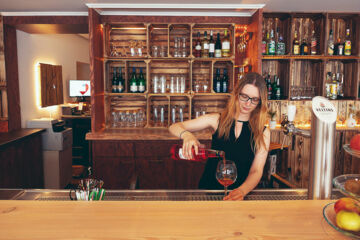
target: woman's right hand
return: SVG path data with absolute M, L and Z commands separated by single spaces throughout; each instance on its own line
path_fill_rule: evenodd
M 182 148 L 183 150 L 183 154 L 186 159 L 192 159 L 194 158 L 192 149 L 194 148 L 194 151 L 197 156 L 198 152 L 198 147 L 200 146 L 200 142 L 198 140 L 191 132 L 187 131 L 183 134 L 183 144 Z

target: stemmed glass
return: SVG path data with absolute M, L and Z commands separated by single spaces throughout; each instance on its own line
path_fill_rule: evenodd
M 237 177 L 237 169 L 235 164 L 236 163 L 230 160 L 227 160 L 223 159 L 225 160 L 220 160 L 218 163 L 216 171 L 216 178 L 219 183 L 224 186 L 224 196 L 228 195 L 227 194 L 227 187 L 234 183 L 236 181 Z

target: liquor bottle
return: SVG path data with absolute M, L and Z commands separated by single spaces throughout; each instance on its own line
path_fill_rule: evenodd
M 310 43 L 310 49 L 311 55 L 316 55 L 317 53 L 317 42 L 315 34 L 315 32 L 313 29 Z
M 225 69 L 227 68 L 223 69 L 223 76 L 221 80 L 222 90 L 221 88 L 222 92 L 221 90 L 222 93 L 227 93 L 228 91 L 228 82 L 229 82 L 227 69 Z
M 262 55 L 266 55 L 266 46 L 267 44 L 265 36 L 265 30 L 263 27 L 262 40 L 262 45 L 261 47 L 262 51 Z
M 341 73 L 337 73 L 337 78 L 336 76 L 338 83 L 338 95 L 341 99 L 342 98 L 344 97 L 344 93 L 343 88 L 344 90 L 343 86 L 344 88 L 344 75 Z
M 210 33 L 209 48 L 209 57 L 211 58 L 215 57 L 215 42 L 213 38 L 213 32 L 211 29 Z
M 275 55 L 276 48 L 274 36 L 274 32 L 272 28 L 271 30 L 270 37 L 268 44 L 268 55 Z
M 275 75 L 273 76 L 272 89 L 272 99 L 276 100 L 277 83 L 277 76 Z
M 328 55 L 332 56 L 333 54 L 334 56 L 334 41 L 332 29 L 331 29 L 329 34 L 328 45 L 327 43 Z
M 197 38 L 195 47 L 194 56 L 197 57 L 201 57 L 201 47 L 202 49 L 200 37 L 200 32 L 197 33 Z
M 337 99 L 338 93 L 338 85 L 339 85 L 337 81 L 336 80 L 336 75 L 334 72 L 332 76 L 332 81 L 330 85 L 330 99 L 335 100 Z
M 130 91 L 131 93 L 135 93 L 138 92 L 138 87 L 136 73 L 136 69 L 134 66 L 133 68 L 129 84 L 130 86 Z
M 331 72 L 328 72 L 326 76 L 325 90 L 326 90 L 325 94 L 327 98 L 330 98 L 331 94 Z
M 221 48 L 222 53 L 222 57 L 230 57 L 230 42 L 229 37 L 227 31 L 227 29 L 225 29 L 224 33 L 224 37 L 222 41 L 222 50 Z
M 171 151 L 171 158 L 174 160 L 188 160 L 200 162 L 205 162 L 209 158 L 216 158 L 225 159 L 225 154 L 224 152 L 219 150 L 207 149 L 200 147 L 198 149 L 198 154 L 195 154 L 195 151 L 193 147 L 192 152 L 193 159 L 186 159 L 183 154 L 182 147 L 182 145 L 176 144 L 174 144 L 171 148 L 170 153 Z
M 308 55 L 308 46 L 306 40 L 306 38 L 303 38 L 302 45 L 301 43 L 300 50 L 300 55 Z
M 277 78 L 275 75 L 274 79 L 276 77 L 276 88 L 274 92 L 275 92 L 275 98 L 276 100 L 280 100 L 281 98 L 281 93 L 280 80 L 278 76 Z
M 285 43 L 281 34 L 280 33 L 279 39 L 277 43 L 276 52 L 277 55 L 285 55 Z
M 118 83 L 117 74 L 116 67 L 113 67 L 113 71 L 112 84 L 112 93 L 117 93 L 117 87 Z
M 268 96 L 268 100 L 271 100 L 272 98 L 272 91 L 273 93 L 272 88 L 271 79 L 269 73 L 267 77 L 267 82 Z
M 346 33 L 344 47 L 344 55 L 349 56 L 351 55 L 351 44 L 350 33 L 350 29 L 346 29 Z
M 220 37 L 220 33 L 217 33 L 217 39 L 215 45 L 215 56 L 216 58 L 220 58 L 222 57 L 221 44 Z
M 339 37 L 334 47 L 334 55 L 344 55 L 344 44 L 342 43 L 340 38 Z
M 213 81 L 213 87 L 215 92 L 217 93 L 221 93 L 221 83 L 220 70 L 218 67 L 216 70 L 216 74 Z
M 122 70 L 120 66 L 119 68 L 119 72 L 117 78 L 118 79 L 117 90 L 118 93 L 122 93 L 123 92 L 125 87 L 124 84 L 124 80 L 122 76 Z
M 140 68 L 140 70 L 138 80 L 138 92 L 143 93 L 145 92 L 146 88 L 146 82 L 145 78 L 143 74 L 142 68 Z
M 295 55 L 299 55 L 300 53 L 300 48 L 299 41 L 297 36 L 297 32 L 296 30 L 294 34 L 293 47 L 293 54 Z
M 265 55 L 269 55 L 269 46 L 270 36 L 269 32 L 267 32 L 266 37 L 266 44 Z
M 201 44 L 201 57 L 205 58 L 209 57 L 209 41 L 207 37 L 207 31 L 204 32 L 204 37 Z

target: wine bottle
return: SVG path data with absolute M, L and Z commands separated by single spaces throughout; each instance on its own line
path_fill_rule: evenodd
M 311 55 L 316 55 L 317 53 L 317 42 L 315 34 L 315 32 L 313 29 L 312 33 L 310 45 L 311 53 Z
M 218 158 L 225 159 L 225 154 L 224 152 L 219 150 L 207 149 L 200 147 L 198 149 L 198 154 L 195 154 L 195 151 L 193 147 L 192 152 L 193 158 L 191 159 L 186 159 L 183 154 L 182 145 L 176 144 L 174 144 L 171 148 L 170 153 L 171 151 L 171 158 L 174 160 L 188 160 L 200 162 L 205 162 L 209 158 Z
M 334 47 L 334 55 L 344 55 L 344 47 L 343 43 L 342 43 L 340 38 L 338 38 L 337 42 Z
M 124 80 L 122 76 L 122 71 L 120 66 L 119 69 L 119 70 L 117 78 L 118 80 L 117 87 L 117 91 L 118 93 L 122 93 L 123 92 L 125 87 L 124 86 Z
M 328 51 L 328 55 L 332 56 L 333 54 L 334 56 L 334 41 L 332 29 L 331 28 L 329 35 L 328 43 L 327 45 Z
M 222 47 L 221 52 L 222 50 L 222 57 L 230 57 L 230 42 L 227 30 L 226 28 L 224 32 L 224 37 L 222 41 Z
M 222 90 L 221 92 L 223 93 L 227 93 L 228 91 L 228 75 L 226 67 L 223 71 L 223 76 L 221 82 L 222 87 L 221 91 Z
M 204 37 L 201 44 L 201 57 L 205 58 L 209 57 L 209 41 L 207 37 L 207 31 L 204 32 Z
M 302 44 L 300 46 L 300 55 L 308 55 L 308 45 L 306 41 L 306 38 L 303 38 Z
M 142 68 L 140 68 L 140 70 L 138 80 L 138 92 L 143 93 L 145 92 L 146 88 L 146 83 L 145 78 L 143 74 Z
M 220 37 L 220 33 L 217 33 L 217 39 L 215 45 L 215 56 L 216 58 L 220 58 L 222 57 L 221 44 Z
M 197 33 L 197 38 L 195 47 L 194 56 L 198 58 L 199 57 L 201 57 L 201 47 L 202 49 L 200 37 L 200 32 Z
M 211 29 L 210 33 L 209 48 L 209 57 L 212 58 L 215 56 L 215 42 L 213 38 L 213 32 Z
M 220 70 L 218 67 L 216 70 L 216 74 L 214 78 L 213 85 L 214 90 L 216 93 L 220 93 L 221 91 L 221 85 Z
M 351 55 L 351 42 L 350 33 L 350 29 L 346 29 L 346 33 L 344 47 L 344 55 L 349 56 Z
M 293 47 L 293 54 L 295 55 L 299 55 L 300 53 L 300 48 L 299 41 L 297 36 L 297 32 L 296 30 L 294 34 Z
M 116 67 L 113 67 L 113 71 L 112 84 L 112 93 L 117 93 L 117 88 L 118 82 L 116 70 Z
M 267 44 L 265 36 L 266 36 L 264 27 L 263 29 L 262 38 L 262 45 L 261 47 L 262 51 L 262 55 L 266 55 L 266 46 Z
M 136 73 L 136 69 L 134 66 L 133 68 L 130 80 L 130 91 L 131 93 L 135 93 L 138 92 L 138 87 Z

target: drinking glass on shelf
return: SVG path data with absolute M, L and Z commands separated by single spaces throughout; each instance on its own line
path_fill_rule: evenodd
M 141 41 L 137 41 L 137 45 L 136 43 L 137 49 L 136 53 L 138 56 L 142 56 L 143 54 L 143 42 Z
M 208 92 L 209 86 L 209 82 L 206 80 L 205 79 L 202 83 L 202 91 L 204 92 Z
M 175 76 L 173 75 L 171 75 L 170 80 L 170 93 L 175 93 L 176 89 Z
M 155 45 L 153 46 L 152 47 L 152 57 L 158 57 L 159 55 L 159 47 Z
M 165 123 L 165 106 L 161 105 L 159 106 L 160 110 L 160 125 L 162 126 L 166 126 L 164 125 Z
M 118 123 L 118 119 L 119 121 L 118 116 L 118 115 L 116 111 L 114 111 L 110 114 L 112 114 L 111 122 L 111 126 L 114 128 L 116 128 Z
M 114 57 L 119 55 L 117 51 L 117 48 L 114 43 L 113 45 L 112 43 L 111 48 L 110 56 L 114 56 Z
M 185 93 L 186 85 L 185 80 L 185 76 L 183 75 L 181 75 L 180 80 L 180 91 L 181 93 Z
M 175 78 L 176 78 L 175 91 L 176 93 L 180 93 L 181 89 L 180 91 L 181 84 L 181 80 L 179 75 L 176 75 Z
M 119 122 L 120 122 L 119 126 L 122 127 L 126 126 L 126 112 L 124 111 L 119 111 Z
M 159 49 L 159 53 L 160 57 L 167 57 L 167 47 L 165 46 L 160 46 Z
M 177 109 L 176 105 L 172 105 L 174 106 L 171 106 L 171 117 L 172 123 L 176 123 L 176 107 Z
M 159 107 L 155 105 L 153 107 L 153 116 L 154 126 L 157 126 L 159 122 Z
M 158 75 L 154 74 L 156 75 L 153 75 L 152 79 L 153 85 L 153 93 L 157 93 L 159 92 L 159 88 L 160 84 L 159 83 L 159 79 Z
M 231 185 L 236 181 L 237 177 L 237 170 L 236 166 L 234 162 L 230 160 L 220 159 L 217 166 L 216 173 L 216 178 L 219 183 L 224 186 L 224 196 L 228 195 L 227 194 L 227 187 Z
M 180 40 L 181 38 L 181 44 L 180 42 L 181 46 L 181 57 L 187 57 L 186 44 L 186 37 L 181 37 Z
M 197 118 L 201 116 L 201 112 L 200 107 L 196 107 L 194 108 L 195 114 L 195 118 Z
M 199 80 L 195 80 L 194 83 L 194 90 L 196 93 L 200 92 L 200 84 Z
M 205 115 L 206 113 L 206 107 L 202 106 L 204 107 L 200 107 L 200 111 L 201 115 Z
M 165 75 L 161 75 L 160 78 L 160 93 L 166 93 L 166 87 L 167 89 L 166 84 L 166 77 Z
M 179 105 L 178 109 L 179 107 L 179 121 L 182 122 L 184 121 L 184 113 L 183 113 L 185 106 L 183 105 Z
M 130 53 L 132 57 L 135 56 L 136 56 L 136 41 L 132 40 L 129 41 Z
M 179 42 L 179 37 L 174 37 L 174 57 L 180 57 L 179 51 L 180 41 Z

